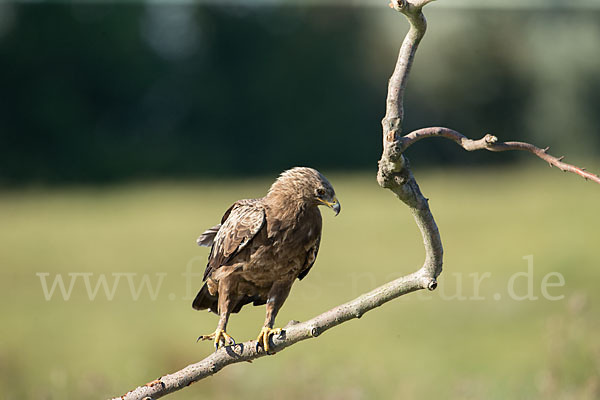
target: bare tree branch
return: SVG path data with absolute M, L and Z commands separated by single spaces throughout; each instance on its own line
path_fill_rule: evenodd
M 436 279 L 442 271 L 443 249 L 439 231 L 428 204 L 428 200 L 423 195 L 410 169 L 408 161 L 402 153 L 414 143 L 424 138 L 437 136 L 451 139 L 469 151 L 483 149 L 491 151 L 524 150 L 532 153 L 565 171 L 573 172 L 600 183 L 598 176 L 588 173 L 581 169 L 562 162 L 560 158 L 551 157 L 546 151 L 526 143 L 515 142 L 499 143 L 492 134 L 474 142 L 457 132 L 446 128 L 425 128 L 401 137 L 401 129 L 404 116 L 403 101 L 408 78 L 418 46 L 425 33 L 427 24 L 421 8 L 434 0 L 392 0 L 391 7 L 405 15 L 411 25 L 400 49 L 394 72 L 389 82 L 385 116 L 382 121 L 383 133 L 383 150 L 379 165 L 377 180 L 382 187 L 389 189 L 409 207 L 422 234 L 426 256 L 423 266 L 416 272 L 390 282 L 349 302 L 336 307 L 310 320 L 301 323 L 293 321 L 284 327 L 280 335 L 272 338 L 272 352 L 280 351 L 298 342 L 315 337 L 340 324 L 355 318 L 359 318 L 365 313 L 400 296 L 422 289 L 434 290 L 437 285 Z M 163 376 L 143 386 L 137 388 L 114 400 L 150 400 L 159 398 L 215 374 L 228 365 L 256 359 L 268 355 L 255 340 L 221 348 L 198 363 L 192 364 L 175 373 Z
M 359 318 L 365 313 L 387 302 L 400 296 L 426 287 L 430 281 L 426 271 L 420 270 L 412 274 L 390 282 L 349 302 L 336 307 L 310 320 L 300 323 L 292 321 L 284 328 L 279 336 L 272 337 L 272 353 L 282 350 L 300 341 L 319 336 L 327 330 L 352 319 Z M 250 361 L 268 355 L 256 341 L 254 340 L 221 348 L 200 362 L 190 365 L 175 373 L 166 375 L 133 390 L 120 397 L 112 399 L 132 400 L 156 399 L 183 388 L 197 381 L 213 375 L 228 365 L 246 361 Z
M 398 129 L 401 125 L 404 115 L 403 105 L 404 101 L 404 94 L 409 73 L 412 66 L 415 54 L 419 44 L 425 33 L 426 29 L 426 21 L 419 8 L 415 7 L 412 3 L 405 0 L 393 0 L 390 6 L 395 9 L 403 13 L 408 19 L 410 23 L 410 27 L 409 31 L 406 35 L 401 47 L 393 75 L 389 80 L 386 107 L 386 115 L 382 122 L 385 131 L 385 125 L 389 125 L 388 129 Z
M 430 127 L 417 130 L 410 133 L 401 138 L 399 142 L 400 149 L 397 150 L 402 153 L 413 144 L 421 139 L 433 137 L 442 137 L 454 141 L 467 151 L 484 150 L 495 152 L 512 151 L 525 151 L 533 154 L 545 161 L 551 166 L 555 166 L 564 172 L 570 172 L 578 175 L 586 179 L 600 184 L 600 177 L 579 167 L 563 162 L 564 156 L 560 157 L 554 157 L 548 153 L 549 147 L 542 149 L 528 143 L 511 141 L 512 142 L 498 142 L 498 137 L 489 134 L 478 140 L 473 140 L 469 139 L 460 133 L 451 129 L 442 127 Z
M 443 256 L 443 248 L 440 235 L 435 221 L 429 208 L 428 201 L 422 194 L 418 185 L 409 167 L 408 161 L 402 154 L 401 139 L 400 135 L 404 114 L 403 108 L 404 94 L 410 72 L 418 46 L 426 31 L 427 25 L 426 20 L 422 12 L 422 7 L 430 1 L 424 0 L 415 0 L 410 2 L 405 0 L 392 0 L 391 7 L 405 15 L 410 23 L 410 27 L 401 47 L 394 71 L 389 81 L 386 108 L 386 114 L 382 121 L 383 133 L 383 152 L 379 163 L 378 182 L 382 187 L 390 189 L 401 200 L 409 207 L 422 234 L 426 253 L 426 257 L 423 268 L 431 279 L 427 286 L 432 290 L 437 286 L 436 279 L 442 270 Z

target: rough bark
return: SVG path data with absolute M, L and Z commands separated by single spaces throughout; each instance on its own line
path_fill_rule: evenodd
M 428 204 L 428 199 L 424 197 L 410 169 L 409 162 L 403 154 L 406 149 L 419 140 L 430 137 L 443 137 L 452 140 L 468 151 L 479 150 L 499 151 L 518 150 L 528 151 L 564 171 L 572 172 L 600 184 L 600 178 L 582 169 L 562 162 L 562 158 L 551 157 L 546 151 L 530 144 L 519 142 L 498 143 L 496 137 L 488 135 L 479 140 L 471 140 L 451 129 L 435 127 L 418 130 L 401 137 L 401 129 L 404 115 L 403 100 L 408 78 L 418 46 L 425 33 L 427 26 L 422 7 L 434 0 L 393 0 L 390 6 L 408 19 L 410 27 L 402 44 L 394 72 L 389 82 L 385 116 L 382 121 L 383 131 L 383 150 L 379 165 L 377 180 L 382 187 L 390 190 L 409 207 L 422 234 L 426 254 L 423 266 L 412 274 L 399 278 L 304 322 L 292 321 L 285 327 L 280 335 L 272 338 L 274 354 L 300 341 L 316 337 L 328 330 L 351 319 L 359 318 L 365 313 L 395 298 L 422 289 L 434 290 L 437 285 L 436 279 L 442 271 L 443 247 L 438 229 Z M 203 360 L 137 388 L 112 400 L 156 399 L 183 388 L 195 382 L 215 374 L 228 365 L 269 355 L 253 340 L 220 349 Z

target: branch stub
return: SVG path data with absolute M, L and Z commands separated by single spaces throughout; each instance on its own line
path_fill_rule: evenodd
M 432 279 L 429 283 L 427 287 L 429 291 L 433 291 L 437 288 L 438 284 L 436 280 L 437 279 Z

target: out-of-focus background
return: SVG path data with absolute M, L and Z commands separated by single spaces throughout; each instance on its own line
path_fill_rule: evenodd
M 405 207 L 375 183 L 387 81 L 408 23 L 382 1 L 235 1 L 94 3 L 0 2 L 0 381 L 3 399 L 106 399 L 199 360 L 212 352 L 210 343 L 195 343 L 196 336 L 214 331 L 217 316 L 193 311 L 191 305 L 209 250 L 195 246 L 196 235 L 217 222 L 226 208 L 238 198 L 262 196 L 280 171 L 296 165 L 310 165 L 324 172 L 335 186 L 344 210 L 336 219 L 324 209 L 324 236 L 317 264 L 307 278 L 296 285 L 278 318 L 278 327 L 292 319 L 305 320 L 419 266 L 424 255 L 418 231 Z M 466 153 L 451 143 L 431 139 L 414 146 L 408 154 L 425 195 L 430 198 L 445 244 L 445 269 L 436 292 L 413 294 L 275 356 L 231 367 L 170 397 L 177 399 L 207 398 L 318 399 L 439 398 L 474 399 L 527 398 L 600 399 L 600 314 L 598 238 L 600 190 L 577 176 L 562 174 L 525 154 Z M 437 125 L 453 127 L 476 139 L 489 131 L 504 140 L 527 140 L 594 171 L 600 170 L 600 1 L 492 1 L 440 0 L 427 7 L 429 29 L 417 56 L 406 99 L 406 130 Z M 232 317 L 228 331 L 239 341 L 255 338 L 262 323 L 264 307 L 254 307 Z

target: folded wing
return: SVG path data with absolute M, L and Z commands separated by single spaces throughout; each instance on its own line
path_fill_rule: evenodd
M 241 200 L 233 204 L 225 214 L 221 223 L 205 232 L 198 240 L 199 245 L 202 238 L 202 243 L 207 243 L 211 241 L 210 236 L 213 235 L 212 243 L 212 247 L 204 277 L 204 281 L 215 270 L 232 259 L 237 254 L 247 246 L 265 224 L 265 210 L 259 198 L 256 200 Z M 214 234 L 212 232 L 216 230 Z

